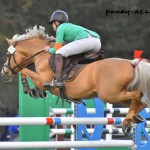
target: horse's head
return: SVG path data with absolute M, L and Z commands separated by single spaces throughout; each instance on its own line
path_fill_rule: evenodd
M 44 33 L 45 29 L 45 28 L 40 26 L 39 29 L 38 29 L 36 25 L 33 29 L 28 29 L 25 34 L 21 35 L 14 35 L 12 39 L 6 39 L 9 45 L 9 47 L 6 54 L 7 58 L 6 62 L 5 62 L 1 72 L 2 79 L 6 81 L 11 81 L 13 76 L 27 66 L 35 62 L 38 57 L 40 54 L 45 52 L 43 49 L 43 47 L 49 43 L 51 47 L 53 47 L 55 38 L 54 37 L 50 37 Z M 52 41 L 54 42 L 51 42 Z

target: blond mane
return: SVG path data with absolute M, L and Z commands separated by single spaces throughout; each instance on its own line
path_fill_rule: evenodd
M 49 37 L 48 34 L 45 34 L 45 27 L 41 26 L 40 25 L 38 29 L 37 25 L 36 25 L 32 28 L 30 28 L 26 29 L 26 33 L 21 35 L 16 34 L 16 35 L 13 36 L 12 40 L 16 41 L 17 42 L 24 40 L 31 39 L 32 38 L 41 37 L 48 41 L 50 41 L 56 39 L 52 36 Z

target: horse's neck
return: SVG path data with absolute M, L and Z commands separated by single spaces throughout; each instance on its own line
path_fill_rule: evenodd
M 26 58 L 26 59 L 30 59 L 31 57 L 31 63 L 34 63 L 36 70 L 37 72 L 37 70 L 40 71 L 42 69 L 43 72 L 47 72 L 45 71 L 48 70 L 50 72 L 49 65 L 48 61 L 49 62 L 50 55 L 51 57 L 50 53 L 45 53 L 47 52 L 43 51 L 44 47 L 45 46 L 47 45 L 47 41 L 44 40 L 40 38 L 34 38 L 36 39 L 31 39 L 26 41 L 23 43 L 22 44 L 24 45 L 19 45 L 25 48 L 24 49 L 24 54 Z M 48 73 L 51 75 L 53 73 Z M 49 44 L 51 45 L 50 42 Z
M 37 59 L 35 59 L 34 63 L 36 70 L 37 73 L 40 74 L 44 74 L 49 76 L 47 77 L 52 79 L 51 80 L 53 79 L 53 74 L 50 68 L 49 64 L 49 60 L 51 56 L 50 54 L 45 52 L 46 53 L 41 54 Z
M 36 56 L 34 60 L 34 64 L 38 66 L 41 64 L 45 64 L 46 61 L 46 63 L 50 61 L 49 60 L 51 56 L 49 53 L 44 52 L 42 53 L 38 56 Z
M 33 57 L 31 56 L 35 55 L 34 58 L 38 57 L 40 56 L 37 56 L 42 54 L 38 54 L 38 53 L 44 49 L 44 47 L 47 43 L 48 42 L 40 38 L 36 38 L 34 39 L 30 39 L 26 41 L 23 43 L 21 44 L 24 44 L 20 46 L 23 47 L 24 47 L 25 50 L 24 51 L 28 57 Z M 38 55 L 36 55 L 37 53 Z

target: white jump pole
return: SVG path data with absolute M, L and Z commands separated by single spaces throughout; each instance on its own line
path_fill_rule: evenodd
M 68 109 L 66 108 L 59 108 L 61 109 L 57 108 L 51 108 L 50 111 L 50 116 L 56 114 L 70 114 L 74 113 L 73 109 L 69 108 Z M 104 112 L 110 111 L 108 112 L 112 114 L 114 113 L 125 114 L 127 113 L 129 109 L 127 108 L 104 108 Z M 95 114 L 96 112 L 95 108 L 88 108 L 86 109 L 88 114 Z M 149 114 L 149 111 L 148 112 Z
M 74 129 L 50 129 L 50 133 L 54 135 L 55 134 L 74 134 Z M 103 132 L 105 135 L 107 131 L 107 135 L 108 133 L 111 134 L 115 134 L 116 136 L 116 134 L 120 136 L 122 134 L 124 134 L 121 128 L 117 129 L 119 128 L 115 129 L 110 128 L 108 129 L 103 130 Z M 89 128 L 88 130 L 87 128 L 87 131 L 89 134 L 93 134 L 94 130 L 94 129 Z M 84 134 L 84 132 L 81 133 Z M 114 133 L 117 132 L 119 133 Z
M 50 116 L 56 114 L 70 114 L 74 113 L 73 109 L 69 108 L 51 108 L 50 111 Z M 127 113 L 129 109 L 130 108 L 104 108 L 104 112 L 112 114 L 114 113 L 119 114 L 127 114 Z M 88 108 L 86 109 L 88 114 L 95 114 L 96 113 L 95 108 Z M 145 108 L 146 112 L 146 113 L 150 113 L 150 109 L 149 108 Z
M 102 141 L 70 141 L 48 142 L 0 142 L 0 149 L 6 149 L 10 148 L 11 149 L 30 148 L 84 148 L 90 148 L 107 147 L 133 147 L 134 145 L 134 141 L 130 140 L 116 140 L 106 141 L 100 140 Z
M 97 118 L 99 117 L 91 118 L 82 118 L 66 117 L 60 117 L 62 118 L 56 117 L 46 117 L 48 118 L 42 117 L 16 117 L 18 118 L 10 117 L 0 117 L 0 126 L 7 125 L 72 125 L 85 124 L 89 125 L 98 124 L 105 124 L 103 125 L 110 124 L 114 124 L 121 125 L 124 118 Z
M 124 118 L 117 117 L 115 118 L 97 118 L 99 117 L 91 118 L 82 118 L 64 117 L 60 117 L 62 118 L 56 117 L 46 117 L 48 118 L 42 117 L 16 117 L 18 118 L 10 117 L 0 117 L 0 126 L 9 125 L 73 125 L 84 124 L 88 125 L 99 124 L 108 125 L 106 124 L 122 125 Z M 150 124 L 150 121 L 146 121 L 146 124 L 149 128 Z

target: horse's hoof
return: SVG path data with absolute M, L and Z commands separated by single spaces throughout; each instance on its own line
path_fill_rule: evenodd
M 131 132 L 132 128 L 131 126 L 126 126 L 124 127 L 123 125 L 122 129 L 123 133 L 127 136 L 129 136 Z
M 33 98 L 37 99 L 39 96 L 39 92 L 38 94 L 37 90 L 33 89 L 31 89 L 29 93 L 29 95 Z
M 28 91 L 24 91 L 24 94 L 28 94 L 29 92 Z
M 30 90 L 31 89 L 25 89 L 23 90 L 24 94 L 29 94 Z
M 47 93 L 46 91 L 40 91 L 39 94 L 40 97 L 46 99 L 48 94 Z
M 138 115 L 137 115 L 133 117 L 134 122 L 137 124 L 143 122 L 144 122 L 144 118 L 142 116 Z
M 50 84 L 49 83 L 45 83 L 42 85 L 46 88 L 50 88 Z

